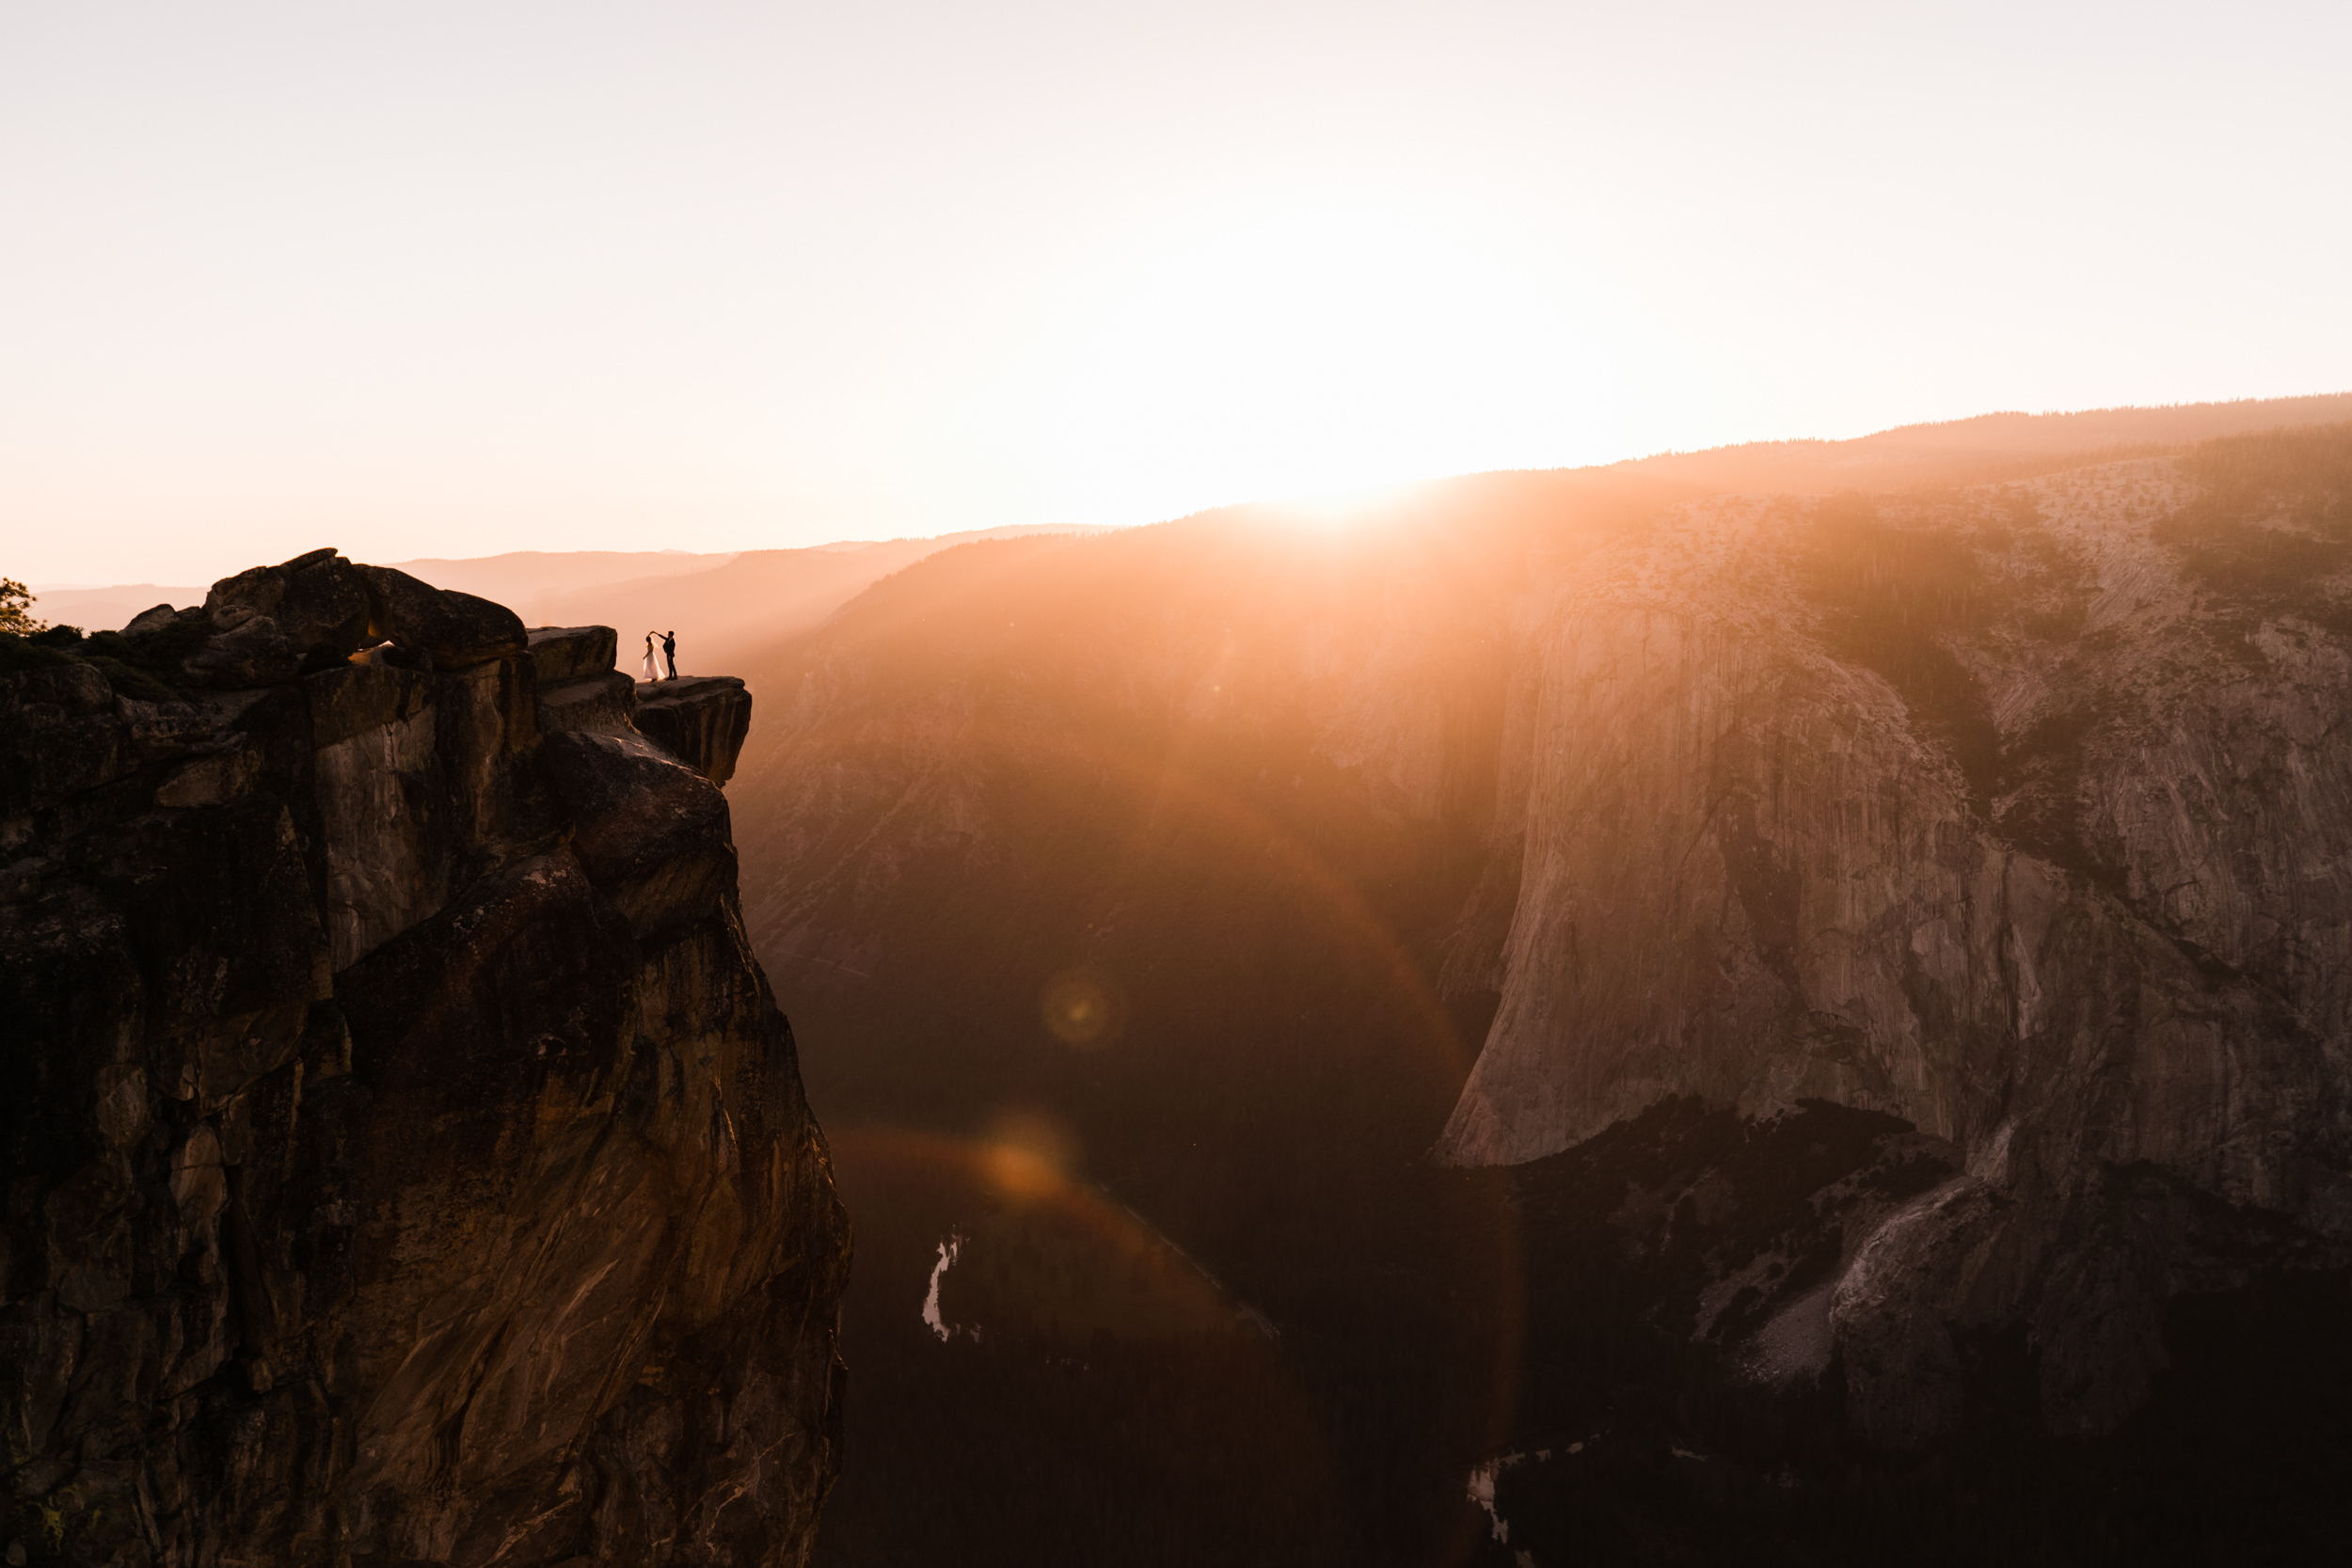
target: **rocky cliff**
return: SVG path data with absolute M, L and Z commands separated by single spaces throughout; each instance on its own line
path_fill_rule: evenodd
M 635 727 L 637 696 L 605 627 L 529 631 L 501 608 L 324 551 L 216 583 L 200 610 L 155 610 L 115 635 L 51 634 L 0 649 L 0 1150 L 8 1180 L 0 1252 L 0 1533 L 9 1563 L 789 1563 L 803 1561 L 838 1462 L 842 1387 L 834 1328 L 850 1243 L 824 1143 L 803 1098 L 792 1036 L 743 937 L 724 780 L 749 716 L 739 684 L 664 695 L 662 726 Z
M 1618 1328 L 1697 1345 L 1707 1377 L 1825 1390 L 1836 1440 L 1876 1453 L 1952 1439 L 2013 1372 L 2039 1432 L 2116 1434 L 2175 1370 L 2182 1304 L 2343 1286 L 2352 1226 L 2352 429 L 2339 424 L 2090 464 L 2020 456 L 2002 483 L 1851 494 L 1645 497 L 1567 477 L 1500 476 L 1435 488 L 1343 537 L 1273 513 L 1209 516 L 1111 540 L 944 556 L 882 585 L 761 677 L 782 715 L 744 768 L 750 898 L 764 953 L 869 1011 L 975 951 L 960 997 L 1001 992 L 994 1034 L 901 1009 L 883 1040 L 824 1069 L 883 1115 L 938 1117 L 911 1088 L 941 1077 L 1069 1117 L 1101 1178 L 1269 1295 L 1301 1258 L 1325 1280 L 1385 1239 L 1344 1227 L 1440 1075 L 1446 1089 L 1417 1147 L 1457 1170 L 1518 1169 L 1502 1219 L 1525 1242 L 1525 1296 L 1502 1283 L 1493 1313 L 1526 1325 L 1540 1364 L 1545 1281 L 1622 1305 Z M 1070 973 L 1115 981 L 1122 1045 L 1070 1058 L 1038 1029 L 1038 998 Z M 1565 1269 L 1534 1215 L 1551 1180 L 1606 1205 Z M 1528 1371 L 1509 1419 L 1536 1430 L 1599 1398 L 1580 1370 L 1563 1393 Z M 1742 1196 L 1763 1181 L 1804 1194 L 1774 1220 Z M 1317 1209 L 1312 1227 L 1263 1211 L 1265 1191 Z M 1291 1311 L 1352 1321 L 1302 1283 Z M 1467 1271 L 1434 1291 L 1471 1316 Z
M 1895 1115 L 1950 1145 L 1960 1170 L 1908 1207 L 1854 1227 L 1827 1310 L 1858 1424 L 1892 1442 L 1948 1432 L 1961 1418 L 1954 1332 L 2023 1322 L 2040 1356 L 2043 1414 L 2059 1431 L 2109 1431 L 2150 1392 L 2168 1298 L 2241 1281 L 2257 1266 L 2342 1260 L 2352 1231 L 2352 710 L 2347 712 L 2343 427 L 2311 436 L 2074 471 L 1994 490 L 1798 507 L 1746 500 L 1694 505 L 1529 595 L 1510 697 L 1487 894 L 1509 916 L 1464 933 L 1446 979 L 1501 993 L 1495 1022 L 1438 1150 L 1459 1164 L 1517 1164 L 1566 1148 L 1667 1096 L 1689 1093 L 1760 1114 L 1813 1097 Z

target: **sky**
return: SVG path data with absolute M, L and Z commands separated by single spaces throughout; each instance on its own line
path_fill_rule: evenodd
M 1455 471 L 1575 465 L 1761 438 L 1841 436 L 2006 408 L 2042 410 L 2352 390 L 2352 7 L 2338 4 L 1448 4 L 863 0 L 863 4 L 0 2 L 0 574 L 38 583 L 197 582 L 329 543 L 364 561 L 569 548 L 734 550 L 1019 524 L 1136 524 L 1232 501 L 1346 492 Z

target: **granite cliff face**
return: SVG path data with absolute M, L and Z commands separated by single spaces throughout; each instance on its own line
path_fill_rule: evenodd
M 605 627 L 527 631 L 501 608 L 322 551 L 217 583 L 201 610 L 151 610 L 117 636 L 17 642 L 0 677 L 0 1083 L 7 1210 L 0 1238 L 0 1531 L 11 1563 L 787 1563 L 803 1561 L 838 1462 L 843 1375 L 834 1347 L 850 1243 L 824 1143 L 802 1095 L 792 1037 L 742 935 L 724 779 L 749 717 L 739 682 L 660 694 L 667 728 L 633 726 L 638 698 Z
M 1019 1042 L 965 1076 L 1023 1072 L 1025 1094 L 1098 1120 L 1104 1164 L 1139 1204 L 1178 1215 L 1213 1179 L 1129 1153 L 1138 1128 L 1215 1099 L 1282 1100 L 1263 1159 L 1292 1193 L 1421 1113 L 1399 1042 L 1459 1028 L 1471 1056 L 1418 1146 L 1454 1168 L 1640 1169 L 1609 1245 L 1682 1259 L 1637 1316 L 1702 1344 L 1724 1374 L 1831 1390 L 1841 1433 L 1896 1450 L 1947 1439 L 1963 1424 L 1986 1337 L 2015 1336 L 2037 1424 L 2070 1437 L 2115 1433 L 2167 1373 L 2169 1312 L 2269 1280 L 2340 1281 L 2352 1255 L 2352 427 L 2327 425 L 2120 462 L 2058 463 L 1997 484 L 1840 495 L 1645 497 L 1500 475 L 1438 491 L 1339 544 L 1279 515 L 1212 516 L 1109 540 L 940 558 L 880 587 L 764 677 L 782 716 L 745 766 L 754 926 L 771 961 L 868 1006 L 966 949 L 1008 980 L 1005 1037 L 1057 971 L 1112 974 L 1152 1041 L 1065 1069 Z M 1741 1138 L 1781 1148 L 1800 1117 L 1860 1131 L 1849 1165 L 1803 1171 L 1804 1220 L 1739 1222 Z M 1245 1193 L 1225 1194 L 1245 1217 L 1192 1221 L 1263 1278 L 1280 1267 Z M 1709 1107 L 1705 1158 L 1645 1145 L 1692 1105 Z M 943 1031 L 926 1072 L 947 1072 L 977 1031 Z M 1545 1235 L 1526 1231 L 1530 1280 L 1591 1278 L 1544 1264 Z M 898 1116 L 925 1114 L 905 1092 L 843 1080 Z
M 1691 1093 L 1761 1114 L 1811 1097 L 1895 1115 L 1950 1146 L 1956 1174 L 1905 1209 L 1854 1227 L 1828 1310 L 1857 1423 L 1892 1443 L 1924 1441 L 1960 1419 L 1954 1331 L 2025 1322 L 2040 1356 L 2043 1414 L 2058 1431 L 2108 1431 L 2142 1401 L 2164 1361 L 2159 1319 L 2172 1294 L 2241 1282 L 2257 1267 L 2341 1261 L 2352 1228 L 2352 1131 L 2344 962 L 2352 954 L 2352 773 L 2341 581 L 2328 572 L 2251 593 L 2229 564 L 2302 544 L 2334 558 L 2340 519 L 2298 517 L 2291 468 L 2257 496 L 2207 494 L 2228 479 L 2160 460 L 2094 467 L 1987 492 L 1793 508 L 1746 500 L 1698 505 L 1533 594 L 1512 689 L 1488 889 L 1511 911 L 1456 946 L 1447 982 L 1501 993 L 1495 1022 L 1438 1150 L 1456 1164 L 1517 1164 L 1566 1148 L 1667 1096 Z

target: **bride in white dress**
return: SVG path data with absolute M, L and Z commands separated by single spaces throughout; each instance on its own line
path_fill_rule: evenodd
M 645 637 L 645 645 L 640 679 L 644 682 L 652 682 L 658 679 L 654 636 L 649 631 Z

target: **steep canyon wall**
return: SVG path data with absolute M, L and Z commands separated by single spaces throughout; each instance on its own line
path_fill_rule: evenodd
M 1457 1023 L 1474 1061 L 1419 1146 L 1454 1167 L 1531 1166 L 1685 1096 L 1740 1115 L 1759 1137 L 1810 1102 L 1907 1121 L 1901 1200 L 1824 1188 L 1805 1238 L 1708 1243 L 1694 1327 L 1735 1368 L 1774 1344 L 1775 1378 L 1836 1378 L 1853 1431 L 1894 1448 L 1932 1441 L 1962 1421 L 1970 1337 L 2021 1332 L 2051 1431 L 2112 1432 L 2165 1369 L 2164 1314 L 2178 1296 L 2352 1262 L 2352 434 L 2337 425 L 1966 488 L 1845 495 L 1647 498 L 1508 475 L 1460 483 L 1342 537 L 1274 513 L 1219 515 L 1099 541 L 945 555 L 882 585 L 763 676 L 781 716 L 745 767 L 755 934 L 800 982 L 869 999 L 967 949 L 1005 977 L 1008 1040 L 1029 989 L 1073 964 L 1127 976 L 1139 1022 L 1167 1035 L 1090 1073 L 1163 1107 L 1199 1100 L 1203 1127 L 1251 1113 L 1216 1101 L 1290 1095 L 1264 1116 L 1268 1149 L 1368 1148 L 1420 1114 L 1399 1053 Z M 1667 1230 L 1729 1199 L 1686 1171 L 1649 1197 Z M 1011 1045 L 967 1073 L 979 1085 L 1041 1051 L 1034 1098 L 1061 1094 L 1048 1046 Z M 927 1072 L 968 1048 L 948 1031 Z
M 1499 991 L 1497 1017 L 1438 1151 L 1454 1164 L 1518 1164 L 1565 1149 L 1667 1096 L 1690 1093 L 1761 1115 L 1811 1097 L 1897 1115 L 1949 1144 L 1957 1174 L 1907 1208 L 1850 1236 L 1829 1312 L 1858 1422 L 1886 1441 L 1921 1441 L 1959 1419 L 1955 1331 L 2026 1323 L 2040 1358 L 2044 1415 L 2058 1431 L 2108 1431 L 2143 1399 L 2164 1360 L 2159 1320 L 2170 1295 L 2239 1282 L 2256 1266 L 2339 1261 L 2352 1227 L 2344 964 L 2352 950 L 2352 741 L 2346 723 L 2347 647 L 2328 602 L 2226 591 L 2167 531 L 2198 493 L 2169 459 L 2098 467 L 1993 491 L 1807 508 L 1740 499 L 1685 507 L 1648 537 L 1545 586 L 1519 662 L 1492 843 L 1513 913 L 1456 947 L 1448 981 Z M 2254 517 L 2246 529 L 2306 536 L 2292 517 Z

